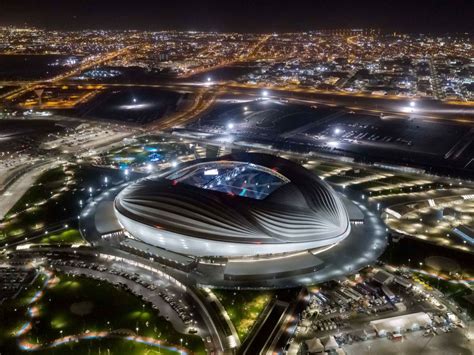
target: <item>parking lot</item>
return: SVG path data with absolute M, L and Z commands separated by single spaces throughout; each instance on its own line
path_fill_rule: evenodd
M 215 134 L 216 139 L 223 139 L 231 133 L 234 141 L 242 140 L 255 143 L 268 143 L 275 147 L 299 151 L 321 150 L 366 159 L 371 159 L 425 165 L 445 166 L 447 161 L 453 166 L 463 168 L 469 164 L 474 153 L 474 131 L 459 123 L 432 119 L 414 115 L 410 113 L 395 115 L 350 110 L 321 105 L 305 105 L 290 103 L 283 99 L 268 100 L 264 99 L 239 101 L 229 97 L 218 102 L 210 111 L 203 114 L 199 119 L 188 125 L 187 129 Z
M 442 332 L 438 335 L 423 336 L 424 332 L 420 331 L 407 334 L 399 341 L 393 341 L 387 338 L 377 338 L 363 342 L 356 342 L 350 345 L 344 345 L 343 348 L 347 355 L 375 354 L 394 355 L 402 354 L 437 355 L 469 355 L 473 354 L 472 346 L 472 342 L 467 339 L 465 330 L 458 328 L 449 333 Z
M 348 354 L 370 354 L 371 348 L 373 354 L 385 354 L 385 347 L 391 347 L 387 344 L 403 344 L 391 349 L 389 353 L 409 353 L 420 350 L 420 344 L 429 344 L 426 340 L 450 333 L 453 337 L 437 340 L 441 347 L 446 343 L 446 348 L 450 346 L 449 342 L 456 342 L 459 334 L 463 334 L 464 343 L 469 330 L 466 324 L 441 303 L 442 294 L 428 286 L 419 286 L 419 279 L 408 272 L 387 267 L 385 268 L 368 268 L 351 278 L 337 282 L 329 282 L 310 289 L 310 299 L 307 307 L 303 312 L 293 339 L 286 347 L 288 353 L 294 354 L 299 348 L 305 355 L 316 340 L 327 350 L 328 346 L 348 350 Z M 422 341 L 414 339 L 421 336 Z M 391 324 L 396 325 L 392 330 Z M 465 354 L 461 351 L 455 353 Z

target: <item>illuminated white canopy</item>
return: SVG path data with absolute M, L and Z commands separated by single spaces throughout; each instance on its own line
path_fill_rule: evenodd
M 116 214 L 123 227 L 133 236 L 147 243 L 175 252 L 188 255 L 212 257 L 234 257 L 289 253 L 309 250 L 334 244 L 345 238 L 350 232 L 349 218 L 343 203 L 333 189 L 315 175 L 296 163 L 278 157 L 262 154 L 241 153 L 214 159 L 205 159 L 183 164 L 164 174 L 143 179 L 131 184 L 118 195 L 115 201 Z

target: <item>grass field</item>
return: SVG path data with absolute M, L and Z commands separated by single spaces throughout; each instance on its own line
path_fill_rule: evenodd
M 44 173 L 27 192 L 23 195 L 9 212 L 0 227 L 0 239 L 7 239 L 42 232 L 51 228 L 63 227 L 63 222 L 73 228 L 81 209 L 80 200 L 85 205 L 90 195 L 88 191 L 90 186 L 93 190 L 93 194 L 97 193 L 99 189 L 104 188 L 104 176 L 108 176 L 109 182 L 115 181 L 123 178 L 122 172 L 113 169 L 108 172 L 92 167 L 69 164 L 63 167 L 55 168 Z M 63 237 L 70 237 L 70 234 Z
M 124 168 L 132 166 L 135 167 L 151 162 L 158 163 L 175 159 L 179 156 L 193 153 L 186 145 L 172 142 L 164 142 L 161 137 L 151 136 L 146 137 L 140 137 L 136 143 L 122 147 L 114 149 L 106 153 L 103 157 L 105 164 L 120 168 Z
M 75 244 L 84 243 L 84 241 L 79 231 L 80 230 L 70 228 L 60 232 L 49 234 L 42 238 L 37 241 L 41 244 Z
M 74 206 L 71 205 L 70 198 L 73 192 L 74 176 L 75 172 L 73 168 L 69 166 L 65 166 L 50 170 L 41 175 L 32 187 L 29 188 L 8 213 L 0 232 L 4 238 L 13 237 L 40 231 L 47 225 L 56 221 L 60 221 L 71 216 L 73 212 L 77 213 Z
M 241 341 L 243 341 L 252 328 L 261 312 L 262 312 L 273 296 L 272 291 L 238 291 L 238 292 L 230 290 L 213 290 L 214 293 L 218 298 L 226 310 L 231 320 L 235 327 Z
M 31 344 L 44 344 L 65 336 L 104 331 L 109 332 L 119 332 L 118 338 L 96 338 L 67 343 L 53 348 L 35 351 L 36 354 L 100 354 L 162 354 L 166 355 L 179 354 L 179 350 L 173 347 L 180 345 L 180 339 L 183 339 L 183 346 L 195 354 L 205 354 L 204 342 L 197 336 L 180 334 L 149 305 L 144 303 L 137 297 L 110 284 L 82 277 L 59 275 L 54 286 L 46 289 L 43 296 L 33 306 L 35 314 L 31 330 L 22 336 Z M 12 333 L 19 330 L 28 318 L 28 302 L 37 291 L 42 281 L 38 279 L 33 286 L 22 294 L 18 299 L 0 307 L 2 318 L 9 320 L 0 324 L 1 337 L 0 349 L 5 349 L 6 353 L 20 353 Z M 124 334 L 137 335 L 162 341 L 166 345 L 161 348 L 143 343 L 125 339 Z
M 446 297 L 451 299 L 455 301 L 459 306 L 468 311 L 470 317 L 474 317 L 474 307 L 463 297 L 470 295 L 474 292 L 467 287 L 461 284 L 456 284 L 440 279 L 419 273 L 415 275 L 422 281 L 426 284 L 433 288 L 440 290 Z

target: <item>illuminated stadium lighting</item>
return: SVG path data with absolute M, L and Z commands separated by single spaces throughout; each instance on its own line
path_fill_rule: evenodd
M 137 101 L 137 99 L 135 98 L 133 98 L 133 103 L 136 103 Z
M 413 101 L 410 102 L 410 107 L 415 107 L 416 105 L 417 104 Z
M 120 105 L 119 108 L 127 110 L 133 110 L 142 109 L 148 107 L 152 106 L 151 105 L 150 103 L 136 103 L 136 99 L 134 99 L 134 103 L 133 104 L 125 105 Z
M 244 108 L 244 111 L 248 111 L 248 107 L 246 105 Z
M 171 163 L 172 167 L 177 167 L 178 164 L 177 161 L 174 161 Z
M 232 123 L 228 123 L 227 126 L 228 129 L 233 129 L 234 128 L 234 124 Z
M 209 170 L 205 170 L 204 173 L 205 176 L 215 176 L 219 174 L 219 173 L 218 169 L 207 169 Z
M 207 77 L 207 81 L 210 82 L 211 82 L 212 78 L 211 80 L 211 77 Z
M 267 90 L 264 90 L 262 93 L 262 97 L 268 97 L 269 94 Z
M 339 135 L 341 133 L 341 129 L 339 128 L 335 128 L 334 130 L 334 134 Z

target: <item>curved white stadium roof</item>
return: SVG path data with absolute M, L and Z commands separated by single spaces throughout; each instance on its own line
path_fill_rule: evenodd
M 332 188 L 316 176 L 299 165 L 285 159 L 263 154 L 242 153 L 219 158 L 215 160 L 201 160 L 185 164 L 164 176 L 146 178 L 133 183 L 122 191 L 115 200 L 116 214 L 121 224 L 135 237 L 147 243 L 186 255 L 231 257 L 294 252 L 331 245 L 345 238 L 350 232 L 349 218 L 342 202 Z

